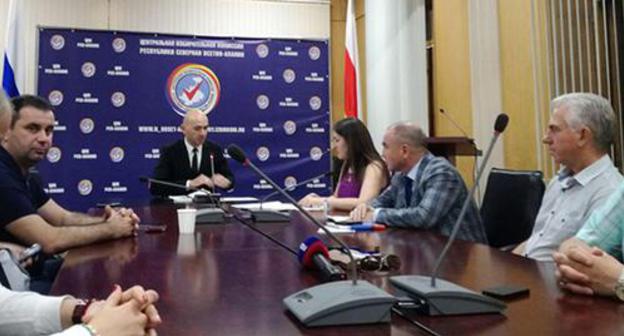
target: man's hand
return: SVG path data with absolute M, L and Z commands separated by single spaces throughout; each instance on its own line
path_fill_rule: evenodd
M 194 188 L 198 188 L 202 187 L 213 188 L 214 186 L 213 180 L 203 174 L 200 174 L 195 178 L 189 181 L 189 187 Z
M 133 216 L 126 215 L 125 217 L 122 213 L 118 211 L 112 212 L 105 222 L 112 226 L 111 227 L 113 234 L 114 238 L 121 238 L 130 236 L 134 235 L 135 237 L 137 234 L 138 222 L 136 222 Z
M 220 174 L 215 174 L 212 176 L 212 180 L 213 184 L 222 189 L 227 189 L 230 187 L 231 183 L 231 181 L 222 175 Z
M 373 219 L 373 212 L 369 205 L 365 203 L 362 203 L 355 207 L 355 208 L 350 214 L 351 219 L 357 221 L 369 221 Z
M 576 293 L 590 295 L 594 294 L 603 295 L 614 295 L 615 286 L 620 275 L 624 267 L 618 260 L 596 247 L 588 248 L 587 247 L 575 247 L 568 249 L 566 253 L 556 253 L 552 256 L 557 264 L 557 270 L 556 274 L 559 281 L 560 286 Z
M 153 329 L 163 322 L 154 304 L 159 300 L 159 296 L 157 292 L 153 290 L 146 290 L 141 286 L 137 285 L 121 293 L 121 297 L 119 303 L 122 304 L 134 300 L 139 304 L 139 308 L 147 317 L 147 328 Z M 83 323 L 89 323 L 105 305 L 106 301 L 97 301 L 90 304 L 82 319 Z
M 122 293 L 120 286 L 115 286 L 115 290 L 106 300 L 92 304 L 83 318 L 83 322 L 89 323 L 97 330 L 98 334 L 105 335 L 156 335 L 154 327 L 162 322 L 154 305 L 158 298 L 158 294 L 154 291 L 144 291 L 142 287 L 136 286 Z

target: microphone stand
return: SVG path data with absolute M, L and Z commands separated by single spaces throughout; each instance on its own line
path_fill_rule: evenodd
M 419 312 L 428 315 L 454 315 L 499 313 L 507 307 L 504 302 L 485 296 L 442 279 L 436 282 L 439 269 L 457 235 L 463 219 L 471 202 L 479 180 L 485 169 L 486 164 L 490 156 L 496 141 L 507 125 L 508 119 L 507 115 L 501 113 L 496 119 L 494 135 L 488 147 L 485 157 L 480 166 L 477 179 L 473 185 L 464 203 L 447 242 L 435 264 L 431 277 L 406 275 L 390 277 L 390 281 L 401 293 L 414 298 L 414 306 L 406 309 L 415 309 Z
M 351 270 L 351 280 L 337 281 L 323 284 L 308 288 L 293 294 L 283 299 L 284 304 L 288 310 L 294 314 L 297 319 L 305 325 L 309 327 L 353 324 L 390 323 L 391 309 L 397 299 L 377 287 L 364 280 L 358 282 L 356 264 L 352 254 L 347 245 L 324 226 L 319 223 L 309 212 L 304 209 L 287 193 L 247 158 L 242 149 L 235 145 L 230 145 L 227 150 L 231 158 L 251 168 L 257 174 L 264 179 L 301 212 L 309 221 L 322 230 L 334 241 L 346 250 L 353 266 Z

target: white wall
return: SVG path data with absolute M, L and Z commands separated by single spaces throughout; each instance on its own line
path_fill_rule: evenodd
M 24 92 L 32 93 L 36 91 L 37 26 L 97 29 L 217 36 L 325 39 L 330 37 L 330 6 L 328 1 L 212 0 L 18 0 L 22 7 L 19 28 L 19 40 L 25 44 L 24 52 L 17 55 L 19 64 L 26 64 L 24 76 L 25 87 Z M 5 24 L 8 11 L 9 0 L 0 0 L 0 38 L 0 51 L 4 52 L 6 28 Z

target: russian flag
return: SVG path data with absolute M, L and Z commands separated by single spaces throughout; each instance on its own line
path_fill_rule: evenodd
M 359 80 L 358 51 L 357 44 L 357 35 L 355 15 L 354 0 L 348 0 L 346 20 L 345 53 L 344 78 L 345 102 L 345 115 L 351 117 L 362 118 L 361 107 L 361 98 Z
M 15 79 L 22 77 L 16 76 L 17 72 L 16 64 L 17 58 L 17 46 L 18 40 L 17 31 L 18 25 L 17 8 L 17 2 L 20 0 L 11 0 L 9 4 L 9 11 L 7 21 L 5 44 L 4 62 L 2 76 L 2 86 L 9 97 L 14 97 L 20 95 L 20 90 L 23 89 L 23 83 Z

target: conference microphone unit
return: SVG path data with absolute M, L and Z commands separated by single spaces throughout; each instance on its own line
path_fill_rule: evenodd
M 379 288 L 366 281 L 357 279 L 357 269 L 352 267 L 352 280 L 335 281 L 311 287 L 293 294 L 283 299 L 284 305 L 303 325 L 309 327 L 357 324 L 390 323 L 391 309 L 397 299 Z M 241 148 L 233 144 L 227 147 L 227 151 L 231 158 L 246 166 L 250 167 L 254 172 L 264 179 L 303 214 L 313 224 L 325 232 L 327 236 L 347 251 L 352 264 L 355 265 L 355 261 L 351 252 L 347 245 L 321 224 L 307 211 L 300 206 L 284 189 L 279 186 L 248 159 Z
M 299 248 L 298 259 L 305 268 L 316 270 L 320 275 L 323 282 L 346 280 L 346 273 L 340 268 L 331 263 L 329 259 L 329 251 L 325 244 L 318 238 L 313 236 L 307 238 L 300 244 Z
M 414 300 L 414 306 L 409 308 L 430 316 L 439 315 L 456 315 L 501 313 L 506 307 L 505 303 L 478 293 L 437 277 L 441 265 L 450 247 L 457 236 L 461 223 L 472 200 L 475 191 L 497 139 L 507 126 L 510 117 L 503 113 L 498 115 L 494 127 L 494 133 L 484 158 L 479 168 L 476 181 L 470 190 L 446 244 L 436 262 L 431 276 L 404 275 L 391 277 L 390 281 L 400 294 L 408 296 Z
M 290 221 L 290 214 L 274 210 L 265 209 L 264 210 L 262 206 L 264 202 L 278 194 L 279 194 L 279 191 L 275 191 L 263 197 L 260 201 L 260 205 L 259 209 L 251 209 L 250 211 L 254 222 L 286 222 Z M 332 174 L 331 170 L 322 174 L 305 180 L 292 186 L 285 188 L 285 190 L 290 191 L 298 187 L 321 178 L 331 175 Z
M 148 189 L 150 184 L 156 184 L 193 191 L 200 191 L 204 193 L 204 195 L 214 207 L 198 209 L 196 215 L 196 224 L 217 224 L 224 223 L 225 220 L 224 211 L 221 207 L 218 199 L 218 195 L 213 194 L 206 190 L 201 188 L 189 187 L 188 188 L 184 185 L 162 180 L 155 179 L 145 176 L 139 176 L 139 181 L 148 183 Z M 204 202 L 196 202 L 200 204 Z M 194 197 L 193 201 L 195 201 Z

